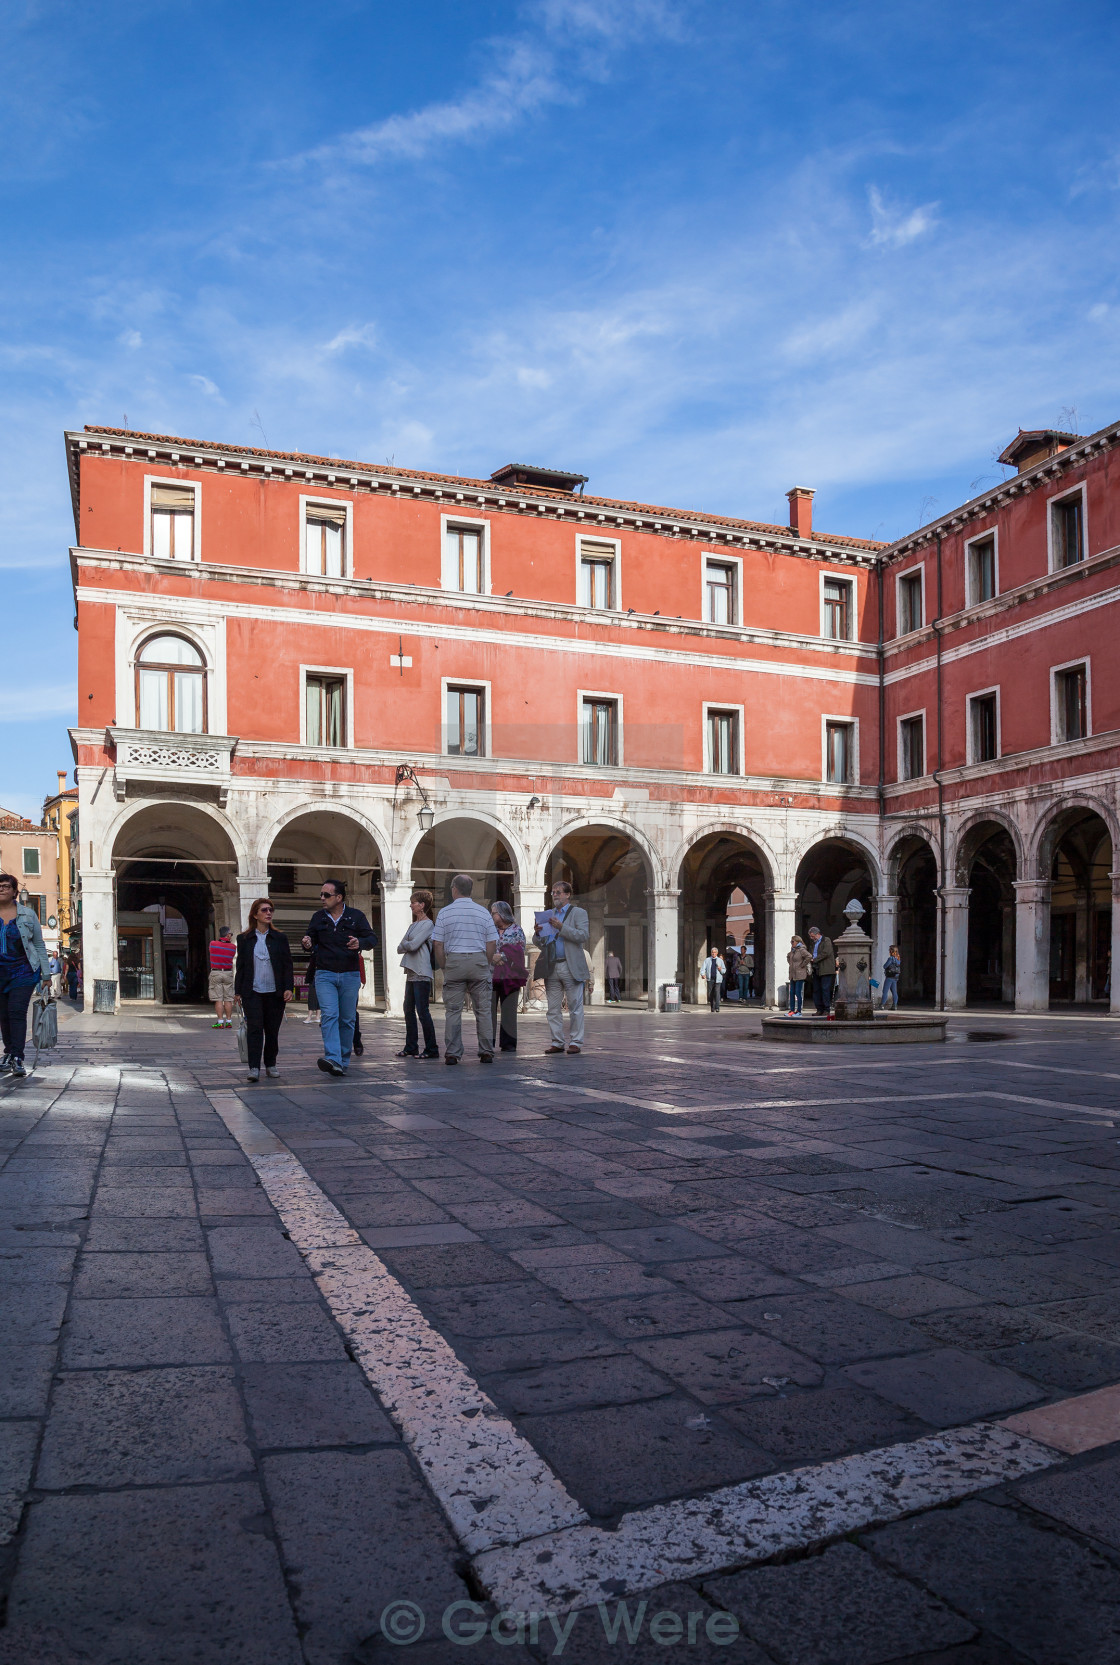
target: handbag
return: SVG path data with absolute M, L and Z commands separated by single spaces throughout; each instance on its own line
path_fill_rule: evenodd
M 238 1011 L 238 1022 L 236 1032 L 236 1039 L 239 1057 L 242 1063 L 248 1065 L 249 1058 L 248 1051 L 247 1028 L 243 1007 L 239 1006 Z

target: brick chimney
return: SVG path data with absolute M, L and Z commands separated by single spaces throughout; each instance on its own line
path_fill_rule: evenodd
M 797 537 L 806 539 L 812 537 L 812 501 L 816 491 L 812 488 L 794 487 L 787 494 L 790 506 L 789 526 Z
M 67 775 L 67 770 L 57 770 L 58 782 L 58 795 L 62 795 L 66 791 Z

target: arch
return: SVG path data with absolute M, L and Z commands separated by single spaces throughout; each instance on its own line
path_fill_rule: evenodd
M 678 887 L 681 869 L 690 852 L 700 843 L 714 834 L 730 834 L 741 837 L 755 847 L 766 869 L 768 887 L 777 887 L 780 863 L 772 846 L 754 827 L 736 822 L 710 821 L 696 829 L 679 844 L 667 864 L 667 873 L 676 876 Z
M 220 923 L 238 924 L 238 875 L 243 851 L 238 849 L 235 826 L 208 802 L 148 800 L 126 806 L 106 830 L 105 841 L 115 879 L 115 928 L 116 974 L 122 998 L 161 1001 L 200 1001 L 205 999 L 208 970 L 207 943 Z
M 910 823 L 894 830 L 884 848 L 882 862 L 886 889 L 891 893 L 897 893 L 899 868 L 910 858 L 920 844 L 926 847 L 940 874 L 940 853 L 939 844 L 931 829 L 919 823 Z
M 972 817 L 958 835 L 954 868 L 958 885 L 968 889 L 967 948 L 965 992 L 969 1001 L 1013 1003 L 1015 999 L 1016 948 L 1016 882 L 1022 873 L 1022 847 L 1014 821 L 1000 812 L 991 812 Z
M 308 962 L 300 941 L 308 920 L 319 907 L 319 888 L 323 878 L 338 877 L 347 884 L 347 901 L 366 915 L 381 944 L 372 956 L 372 973 L 360 994 L 360 1004 L 368 1009 L 384 994 L 386 945 L 381 916 L 382 851 L 380 841 L 366 816 L 333 799 L 315 799 L 286 812 L 275 821 L 266 849 L 268 875 L 267 890 L 275 908 L 274 925 L 288 936 L 297 972 L 297 990 L 302 988 Z
M 796 928 L 802 936 L 814 925 L 826 936 L 834 938 L 848 926 L 843 910 L 852 898 L 857 898 L 871 915 L 873 897 L 881 891 L 881 874 L 876 853 L 860 838 L 846 830 L 841 834 L 813 839 L 798 860 L 794 876 L 794 889 L 796 893 Z
M 321 810 L 351 821 L 369 836 L 377 851 L 380 865 L 387 871 L 387 839 L 383 829 L 367 815 L 344 800 L 326 799 L 310 799 L 294 804 L 277 816 L 259 837 L 258 847 L 266 863 L 270 852 L 282 831 L 294 821 Z
M 505 821 L 487 811 L 472 807 L 468 809 L 437 812 L 431 832 L 436 833 L 441 826 L 453 821 L 475 821 L 485 825 L 504 843 L 513 863 L 515 882 L 518 889 L 525 883 L 525 874 L 529 866 L 529 859 L 521 841 Z M 416 827 L 409 832 L 400 847 L 400 874 L 410 874 L 415 863 L 417 849 L 429 834 Z
M 700 968 L 711 948 L 725 949 L 729 944 L 728 908 L 733 895 L 740 891 L 746 898 L 751 914 L 750 926 L 742 928 L 743 941 L 734 943 L 741 956 L 744 981 L 735 987 L 737 996 L 742 988 L 751 994 L 764 995 L 769 938 L 766 894 L 774 888 L 775 863 L 756 836 L 733 825 L 714 823 L 688 841 L 675 873 L 681 898 L 678 909 L 680 924 L 679 962 L 683 970 L 682 998 L 688 1003 L 699 1002 L 701 991 Z
M 842 845 L 866 860 L 873 882 L 874 891 L 878 892 L 882 887 L 882 870 L 877 846 L 869 837 L 845 824 L 841 824 L 833 828 L 823 828 L 806 835 L 804 839 L 791 845 L 787 860 L 789 868 L 788 876 L 796 889 L 796 875 L 805 859 L 815 849 L 826 844 Z
M 545 885 L 562 876 L 573 884 L 579 904 L 587 909 L 591 935 L 589 955 L 593 973 L 592 1001 L 601 1003 L 605 987 L 605 962 L 608 951 L 617 954 L 623 965 L 622 990 L 628 1000 L 645 1000 L 649 987 L 649 891 L 656 887 L 660 866 L 644 837 L 616 816 L 583 817 L 561 829 L 543 856 L 541 871 Z
M 433 826 L 413 841 L 407 869 L 402 860 L 402 872 L 408 872 L 410 883 L 432 889 L 437 911 L 451 899 L 450 885 L 456 871 L 467 874 L 477 881 L 473 899 L 481 902 L 499 900 L 514 904 L 520 891 L 521 879 L 515 851 L 515 841 L 508 837 L 497 821 L 489 815 L 468 812 L 461 814 L 449 813 L 437 818 Z
M 583 815 L 565 823 L 539 853 L 537 867 L 537 882 L 543 885 L 556 848 L 566 837 L 584 831 L 604 828 L 624 836 L 640 848 L 648 863 L 651 887 L 658 889 L 665 888 L 667 875 L 660 853 L 641 829 L 623 818 L 609 813 Z
M 92 865 L 111 866 L 112 856 L 125 853 L 116 849 L 117 840 L 128 825 L 140 816 L 161 808 L 171 812 L 190 811 L 210 821 L 232 846 L 239 870 L 245 872 L 249 864 L 249 848 L 243 831 L 231 817 L 216 805 L 205 800 L 147 798 L 125 802 L 103 830 L 100 841 L 101 861 Z M 191 855 L 191 849 L 185 849 L 183 855 Z
M 203 650 L 186 635 L 178 629 L 155 629 L 139 641 L 137 645 L 136 660 L 138 664 L 153 663 L 159 665 L 177 662 L 172 660 L 149 660 L 146 656 L 156 643 L 168 640 L 183 644 L 191 650 L 196 657 L 192 660 L 184 660 L 180 662 L 186 667 L 203 670 L 207 668 L 207 657 Z
M 1115 851 L 1120 835 L 1112 806 L 1091 793 L 1063 794 L 1061 802 L 1053 805 L 1037 821 L 1028 840 L 1025 869 L 1043 879 L 1050 878 L 1053 861 L 1057 847 L 1070 829 L 1084 819 L 1093 815 L 1101 821 Z
M 945 871 L 954 873 L 956 885 L 968 886 L 968 874 L 977 851 L 997 828 L 1006 833 L 1010 839 L 1015 855 L 1015 878 L 1022 877 L 1024 870 L 1022 833 L 1012 816 L 999 809 L 986 808 L 967 817 L 955 830 L 951 847 L 952 859 L 945 862 Z
M 936 846 L 923 826 L 910 826 L 901 829 L 891 843 L 887 860 L 889 890 L 895 897 L 894 940 L 900 951 L 899 997 L 904 1004 L 933 1003 L 937 996 L 938 899 L 939 875 Z

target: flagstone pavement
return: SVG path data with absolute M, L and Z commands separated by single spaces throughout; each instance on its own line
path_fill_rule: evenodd
M 370 1014 L 364 1055 L 339 1082 L 316 1071 L 318 1031 L 292 1015 L 283 1027 L 280 1078 L 248 1085 L 231 1037 L 192 1008 L 93 1019 L 64 1008 L 60 1045 L 24 1083 L 0 1082 L 0 1665 L 421 1665 L 569 1659 L 578 1665 L 725 1660 L 754 1665 L 1113 1665 L 1120 1659 L 1120 1390 L 1120 1290 L 1120 1026 L 1099 1018 L 960 1013 L 944 1046 L 797 1050 L 762 1043 L 757 1014 L 593 1012 L 582 1056 L 547 1056 L 542 1020 L 522 1019 L 520 1050 L 485 1068 L 399 1060 L 403 1024 Z M 966 1475 L 950 1501 L 804 1542 L 759 1565 L 750 1555 L 637 1592 L 604 1586 L 594 1605 L 499 1619 L 477 1565 L 451 1527 L 455 1473 L 434 1478 L 402 1412 L 379 1402 L 346 1323 L 232 1127 L 242 1105 L 389 1274 L 403 1311 L 439 1336 L 506 1425 L 545 1462 L 581 1519 L 611 1530 L 627 1515 L 792 1471 L 820 1472 L 855 1453 L 907 1450 L 948 1430 L 1008 1421 L 1049 1450 L 1039 1473 L 975 1490 Z

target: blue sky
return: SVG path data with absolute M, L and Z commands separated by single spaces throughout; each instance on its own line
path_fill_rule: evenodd
M 8 615 L 0 683 L 0 803 L 30 812 L 68 764 L 75 648 L 67 555 L 73 532 L 60 435 L 87 421 L 486 475 L 510 459 L 582 470 L 596 492 L 781 521 L 790 484 L 816 486 L 815 523 L 827 530 L 891 539 L 1000 476 L 994 457 L 1019 426 L 1072 424 L 1086 433 L 1120 416 L 1120 127 L 1116 94 L 1120 11 L 1108 0 L 1058 12 L 1033 0 L 817 3 L 800 0 L 473 0 L 473 4 L 177 0 L 10 0 L 0 13 L 3 238 L 0 242 L 0 556 Z

